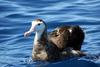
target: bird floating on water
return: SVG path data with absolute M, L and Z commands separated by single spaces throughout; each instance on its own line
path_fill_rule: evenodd
M 81 46 L 83 42 L 85 36 L 83 30 L 78 26 L 64 26 L 58 27 L 48 34 L 47 31 L 47 24 L 41 19 L 37 19 L 33 21 L 32 20 L 32 25 L 29 31 L 25 32 L 24 35 L 25 37 L 29 36 L 32 32 L 35 32 L 34 45 L 32 52 L 32 56 L 33 60 L 41 60 L 46 61 L 60 59 L 68 57 L 73 57 L 78 56 L 78 57 L 86 55 L 81 51 Z

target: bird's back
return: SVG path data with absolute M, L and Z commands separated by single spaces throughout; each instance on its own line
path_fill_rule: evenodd
M 61 26 L 63 27 L 59 27 L 57 28 L 48 35 L 48 38 L 49 42 L 55 45 L 61 50 L 62 50 L 68 47 L 71 47 L 76 50 L 80 50 L 81 48 L 82 42 L 83 44 L 84 37 L 84 33 L 82 29 L 78 26 Z

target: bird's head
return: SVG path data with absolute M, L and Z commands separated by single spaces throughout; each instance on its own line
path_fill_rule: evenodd
M 44 30 L 45 32 L 46 26 L 46 25 L 44 21 L 40 19 L 35 19 L 37 20 L 32 21 L 32 24 L 30 30 L 24 33 L 24 36 L 28 36 L 29 34 L 33 32 L 42 33 Z

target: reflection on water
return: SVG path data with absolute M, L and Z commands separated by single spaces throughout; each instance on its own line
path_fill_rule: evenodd
M 56 27 L 62 25 L 80 25 L 83 29 L 86 35 L 82 48 L 82 50 L 90 54 L 89 56 L 83 57 L 79 59 L 83 60 L 90 61 L 100 66 L 100 45 L 99 47 L 100 41 L 100 18 L 100 12 L 99 14 L 100 8 L 100 1 L 98 0 L 66 0 L 68 1 L 62 0 L 41 0 L 13 0 L 15 1 L 9 0 L 0 0 L 0 66 L 5 67 L 13 67 L 34 66 L 40 64 L 44 64 L 39 62 L 27 63 L 27 59 L 30 61 L 32 47 L 34 46 L 32 44 L 34 37 L 33 33 L 28 39 L 27 39 L 23 37 L 23 33 L 29 29 L 31 24 L 31 21 L 37 18 L 41 18 L 42 19 L 47 23 L 48 27 L 48 31 L 50 31 L 54 29 Z M 50 64 L 47 62 L 43 63 L 46 64 Z M 84 62 L 80 62 L 80 64 L 82 63 Z M 67 64 L 67 66 L 71 66 L 69 65 Z M 62 64 L 63 65 L 61 61 L 60 63 Z M 59 63 L 55 63 L 58 64 L 60 64 Z M 66 62 L 68 61 L 63 61 Z M 74 65 L 75 67 L 75 64 Z

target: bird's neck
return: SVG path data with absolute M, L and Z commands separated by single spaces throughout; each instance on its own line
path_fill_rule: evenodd
M 34 41 L 34 45 L 41 43 L 41 44 L 45 45 L 46 39 L 46 35 L 47 37 L 46 31 L 42 31 L 40 32 L 36 32 L 35 35 Z
M 40 40 L 42 36 L 42 32 L 37 32 L 35 33 L 34 44 L 37 44 L 39 40 Z
M 46 50 L 46 47 L 47 41 L 46 37 L 47 35 L 45 30 L 44 32 L 40 33 L 42 32 L 38 33 L 40 32 L 36 32 L 34 41 L 34 45 L 32 53 L 32 57 L 36 59 L 38 59 L 38 58 L 43 60 L 47 60 L 48 58 L 48 54 Z

